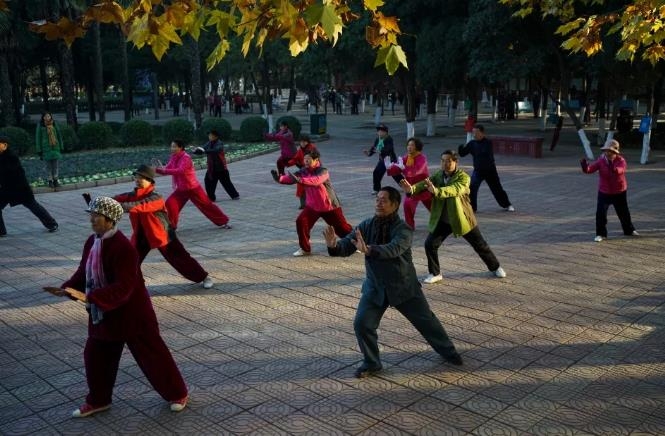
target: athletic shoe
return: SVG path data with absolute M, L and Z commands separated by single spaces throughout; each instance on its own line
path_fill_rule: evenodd
M 515 212 L 515 210 L 514 206 L 510 205 L 511 206 L 508 206 L 505 210 L 509 212 Z
M 441 274 L 436 275 L 430 274 L 423 280 L 423 283 L 430 284 L 436 283 L 437 282 L 442 281 L 443 278 Z
M 220 226 L 219 227 L 219 228 L 224 229 L 232 229 L 232 226 L 227 223 L 228 224 L 224 224 Z
M 454 365 L 459 366 L 463 365 L 463 360 L 460 354 L 456 352 L 453 353 L 448 355 L 441 356 L 446 360 L 446 361 Z
M 594 238 L 595 243 L 596 242 L 600 242 L 603 241 L 604 238 L 602 236 L 598 235 Z
M 48 232 L 53 233 L 58 231 L 58 226 L 57 224 L 52 227 L 48 228 Z
M 640 235 L 637 231 L 633 231 L 630 236 L 640 236 Z
M 95 407 L 91 405 L 86 402 L 72 413 L 72 418 L 81 418 L 93 415 L 93 414 L 107 410 L 111 407 L 111 404 L 99 407 Z
M 205 289 L 209 289 L 213 287 L 214 283 L 210 276 L 207 276 L 202 283 L 202 287 Z
M 179 400 L 171 402 L 170 405 L 170 410 L 173 412 L 179 412 L 183 410 L 186 406 L 188 402 L 188 396 L 185 397 Z
M 494 272 L 493 270 L 494 275 L 499 278 L 504 278 L 506 277 L 506 273 L 505 271 L 502 267 L 498 267 Z
M 360 379 L 370 377 L 376 374 L 382 370 L 382 368 L 381 367 L 372 369 L 363 367 L 359 367 L 361 368 L 357 368 L 354 374 L 354 377 Z
M 293 256 L 298 257 L 310 255 L 311 253 L 302 249 L 303 248 L 299 248 L 298 250 L 293 253 Z

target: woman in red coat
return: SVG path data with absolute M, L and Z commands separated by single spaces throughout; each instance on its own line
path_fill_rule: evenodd
M 57 296 L 65 296 L 85 302 L 88 313 L 88 337 L 84 351 L 85 372 L 89 391 L 84 404 L 73 412 L 73 417 L 84 417 L 109 409 L 112 401 L 112 394 L 123 349 L 126 344 L 148 381 L 163 398 L 170 403 L 171 410 L 177 412 L 184 409 L 188 400 L 187 388 L 172 355 L 161 337 L 155 313 L 139 267 L 137 252 L 129 241 L 116 226 L 124 211 L 118 202 L 108 197 L 97 197 L 89 204 L 90 220 L 94 234 L 89 237 L 84 246 L 82 259 L 75 274 L 60 287 L 48 287 L 43 289 Z

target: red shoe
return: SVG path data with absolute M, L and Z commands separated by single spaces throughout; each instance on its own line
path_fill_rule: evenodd
M 172 401 L 170 404 L 170 410 L 174 412 L 179 412 L 183 410 L 186 406 L 188 402 L 188 396 L 185 396 L 185 397 L 181 399 L 176 401 Z
M 86 402 L 72 413 L 72 418 L 81 418 L 85 417 L 90 416 L 96 413 L 108 410 L 111 406 L 111 404 L 105 405 L 106 406 L 96 407 L 91 405 Z

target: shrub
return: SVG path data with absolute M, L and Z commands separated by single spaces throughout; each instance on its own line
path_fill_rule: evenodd
M 125 123 L 121 122 L 113 121 L 108 121 L 107 124 L 111 129 L 114 134 L 119 134 L 121 130 Z
M 220 118 L 206 118 L 202 123 L 197 133 L 197 138 L 201 141 L 207 141 L 207 135 L 210 130 L 216 130 L 219 132 L 221 140 L 226 141 L 231 137 L 232 128 L 230 124 L 227 120 Z
M 19 127 L 23 129 L 27 132 L 30 137 L 34 137 L 35 135 L 36 130 L 37 126 L 37 122 L 36 122 L 32 120 L 28 117 L 24 117 L 17 125 L 17 127 Z M 62 127 L 62 123 L 58 123 L 58 127 Z
M 65 125 L 59 124 L 59 127 L 63 142 L 63 147 L 65 152 L 69 152 L 78 151 L 82 149 L 78 136 L 75 131 L 71 126 L 64 124 Z
M 242 141 L 253 142 L 262 141 L 264 133 L 268 132 L 268 125 L 267 121 L 263 117 L 257 116 L 251 116 L 242 121 L 240 128 L 240 136 Z
M 194 128 L 192 123 L 183 119 L 172 119 L 165 123 L 162 128 L 162 137 L 165 143 L 170 144 L 175 139 L 180 139 L 186 143 L 184 144 L 191 144 L 194 138 Z
M 104 122 L 91 121 L 81 125 L 78 130 L 78 134 L 80 145 L 83 149 L 101 149 L 110 147 L 114 145 L 112 129 Z
M 278 128 L 281 122 L 285 121 L 289 127 L 289 128 L 293 134 L 295 140 L 297 141 L 300 135 L 302 128 L 300 121 L 296 118 L 292 116 L 287 115 L 281 117 L 277 119 L 275 127 Z
M 33 148 L 34 141 L 26 131 L 26 130 L 18 127 L 9 126 L 0 128 L 0 135 L 6 135 L 9 139 L 9 146 L 18 156 L 22 156 L 35 149 Z
M 124 124 L 120 130 L 121 145 L 130 147 L 152 145 L 153 141 L 153 128 L 151 124 L 142 120 L 130 120 Z

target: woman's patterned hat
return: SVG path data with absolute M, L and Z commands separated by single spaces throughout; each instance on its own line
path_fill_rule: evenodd
M 106 217 L 114 222 L 118 222 L 121 218 L 124 212 L 122 207 L 119 202 L 109 197 L 96 197 L 89 205 L 88 209 L 86 211 L 90 213 L 96 213 L 102 215 Z

